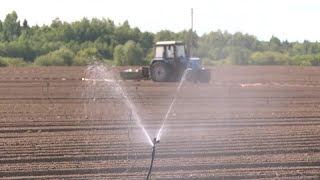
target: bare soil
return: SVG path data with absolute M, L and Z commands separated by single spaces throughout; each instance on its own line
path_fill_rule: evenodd
M 212 78 L 210 84 L 196 84 L 185 82 L 177 96 L 177 100 L 165 126 L 165 130 L 157 147 L 152 179 L 320 179 L 320 68 L 315 67 L 229 66 L 211 67 Z M 88 75 L 85 68 L 73 67 L 63 67 L 37 68 L 0 68 L 0 179 L 145 179 L 151 161 L 151 147 L 125 104 L 124 98 L 116 95 L 105 81 L 93 80 L 83 81 Z M 178 83 L 156 83 L 149 81 L 120 81 L 122 85 L 135 105 L 144 125 L 151 137 L 155 136 L 175 94 Z

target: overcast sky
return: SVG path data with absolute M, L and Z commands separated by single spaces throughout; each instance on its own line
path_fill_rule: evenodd
M 194 10 L 194 28 L 199 35 L 220 29 L 222 31 L 226 30 L 232 33 L 238 31 L 254 35 L 261 40 L 269 40 L 272 35 L 279 37 L 281 40 L 298 41 L 308 40 L 313 41 L 320 41 L 320 27 L 319 23 L 320 11 L 320 1 L 316 0 L 156 0 L 158 1 L 150 0 L 0 0 L 0 18 L 3 22 L 5 15 L 15 10 L 20 20 L 27 19 L 30 25 L 35 25 L 50 24 L 53 19 L 58 17 L 63 21 L 72 22 L 86 17 L 109 18 L 117 23 L 128 20 L 131 26 L 137 26 L 143 31 L 150 31 L 155 32 L 166 29 L 177 32 L 185 29 L 190 28 L 190 19 L 191 6 Z

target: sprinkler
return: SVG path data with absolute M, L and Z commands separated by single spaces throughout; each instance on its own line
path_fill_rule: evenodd
M 153 163 L 155 156 L 155 154 L 156 144 L 160 143 L 160 140 L 158 140 L 155 138 L 153 138 L 153 142 L 152 140 L 153 144 L 152 149 L 152 157 L 150 166 L 148 174 L 146 180 L 150 180 L 149 179 L 152 169 Z

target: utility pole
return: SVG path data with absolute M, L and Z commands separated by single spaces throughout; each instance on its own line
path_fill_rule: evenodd
M 193 8 L 191 8 L 191 23 L 190 38 L 190 45 L 189 43 L 190 49 L 189 47 L 190 51 L 190 57 L 192 57 L 192 52 L 193 48 L 192 50 L 193 44 Z

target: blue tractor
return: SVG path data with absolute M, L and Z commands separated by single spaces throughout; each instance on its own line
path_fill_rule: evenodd
M 196 82 L 210 82 L 210 71 L 203 68 L 201 63 L 200 58 L 189 58 L 186 52 L 185 46 L 183 42 L 179 41 L 160 41 L 155 44 L 155 55 L 151 62 L 149 72 L 150 70 L 150 75 L 152 80 L 156 82 L 173 82 L 180 81 L 185 71 L 187 70 L 186 75 L 187 79 Z

